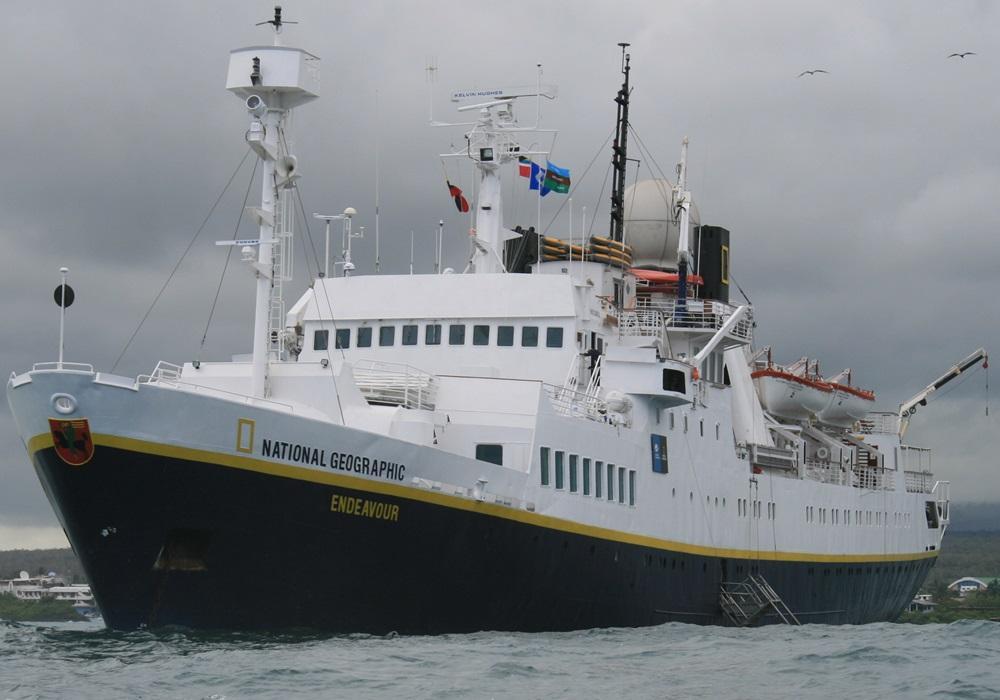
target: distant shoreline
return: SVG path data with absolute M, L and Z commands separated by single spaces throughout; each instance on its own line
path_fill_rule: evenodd
M 0 620 L 19 622 L 46 622 L 79 621 L 88 619 L 77 612 L 70 600 L 20 600 L 9 594 L 0 594 Z

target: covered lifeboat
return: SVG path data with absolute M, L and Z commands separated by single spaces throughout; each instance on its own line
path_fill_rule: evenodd
M 827 407 L 817 414 L 818 419 L 824 424 L 844 428 L 850 428 L 854 423 L 872 410 L 875 400 L 875 395 L 873 391 L 861 389 L 851 385 L 851 372 L 848 368 L 832 378 L 825 380 L 833 389 L 833 394 Z
M 831 403 L 834 395 L 834 387 L 820 377 L 815 372 L 811 372 L 808 360 L 804 358 L 787 367 L 776 365 L 770 360 L 770 349 L 767 348 L 767 360 L 755 361 L 751 375 L 763 408 L 772 415 L 783 418 L 798 421 L 809 420 L 825 411 Z

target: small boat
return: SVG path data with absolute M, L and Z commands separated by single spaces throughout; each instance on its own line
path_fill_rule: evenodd
M 861 389 L 851 385 L 851 369 L 846 369 L 839 374 L 825 381 L 833 388 L 833 395 L 828 405 L 816 415 L 823 424 L 844 428 L 850 428 L 857 421 L 869 413 L 873 408 L 876 394 L 872 391 Z
M 814 373 L 809 372 L 809 361 L 804 358 L 785 368 L 773 363 L 770 358 L 770 348 L 766 348 L 767 360 L 755 369 L 751 375 L 764 410 L 774 416 L 792 420 L 808 420 L 824 411 L 830 405 L 834 392 L 833 386 Z

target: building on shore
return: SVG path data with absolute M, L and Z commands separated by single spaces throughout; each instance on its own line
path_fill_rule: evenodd
M 908 612 L 916 612 L 929 613 L 934 611 L 937 607 L 937 603 L 933 601 L 933 598 L 931 594 L 918 594 L 913 599 L 908 607 Z
M 51 600 L 49 599 L 70 601 L 80 614 L 89 616 L 95 613 L 96 607 L 89 585 L 85 584 L 68 584 L 64 579 L 53 572 L 43 575 L 32 577 L 25 571 L 21 571 L 18 577 L 11 579 L 0 579 L 0 594 L 12 595 L 19 600 L 32 601 Z
M 965 576 L 955 581 L 948 585 L 948 590 L 960 597 L 964 597 L 971 592 L 979 592 L 986 591 L 990 585 L 1000 581 L 1000 577 L 979 577 Z

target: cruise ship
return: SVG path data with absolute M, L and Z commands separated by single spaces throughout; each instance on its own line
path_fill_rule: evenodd
M 327 218 L 327 244 L 302 297 L 288 301 L 294 228 L 304 225 L 288 125 L 290 112 L 320 96 L 319 58 L 283 44 L 280 8 L 270 24 L 274 43 L 231 51 L 226 86 L 247 113 L 245 137 L 262 173 L 261 200 L 247 211 L 260 230 L 256 238 L 230 241 L 255 279 L 256 301 L 249 355 L 218 362 L 156 363 L 149 374 L 128 378 L 60 358 L 11 375 L 6 391 L 18 429 L 43 488 L 85 572 L 107 625 L 118 630 L 171 625 L 217 629 L 310 627 L 338 632 L 425 634 L 482 630 L 546 631 L 677 622 L 728 625 L 891 621 L 905 609 L 935 562 L 949 518 L 948 484 L 931 475 L 929 451 L 902 443 L 908 418 L 937 388 L 986 359 L 978 350 L 891 413 L 871 412 L 875 393 L 855 385 L 849 370 L 824 378 L 814 358 L 778 365 L 770 349 L 754 346 L 754 308 L 732 300 L 729 265 L 741 241 L 725 227 L 702 222 L 687 184 L 685 141 L 675 177 L 626 183 L 631 66 L 624 44 L 612 161 L 611 218 L 594 233 L 543 232 L 536 222 L 506 222 L 500 178 L 513 169 L 546 170 L 568 185 L 568 172 L 543 164 L 536 105 L 547 89 L 460 96 L 467 139 L 452 157 L 474 169 L 477 180 L 468 268 L 424 274 L 360 274 L 351 255 L 353 209 Z M 329 254 L 330 225 L 343 228 L 340 255 Z M 470 205 L 456 186 L 451 189 L 460 210 Z M 549 179 L 530 183 L 541 194 Z

